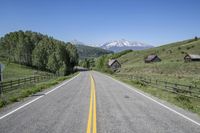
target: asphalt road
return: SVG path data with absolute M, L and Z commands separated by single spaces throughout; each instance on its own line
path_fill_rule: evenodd
M 22 102 L 14 104 L 0 111 L 0 133 L 87 133 L 91 132 L 106 133 L 200 133 L 200 118 L 196 115 L 153 97 L 150 96 L 126 85 L 97 72 L 81 72 L 78 76 L 73 79 L 44 92 L 41 92 L 37 95 L 28 98 Z

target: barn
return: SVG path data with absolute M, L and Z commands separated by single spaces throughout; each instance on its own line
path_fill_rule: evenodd
M 198 61 L 200 61 L 200 55 L 191 54 L 187 54 L 184 58 L 185 62 Z
M 111 69 L 115 71 L 116 70 L 121 67 L 121 64 L 117 61 L 119 60 L 114 59 L 109 59 L 108 64 L 108 65 Z
M 152 55 L 148 55 L 145 59 L 145 63 L 158 62 L 162 61 L 161 60 L 157 55 L 153 54 Z

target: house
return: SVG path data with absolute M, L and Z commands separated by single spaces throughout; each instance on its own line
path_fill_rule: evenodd
M 114 59 L 109 59 L 108 64 L 108 65 L 111 69 L 115 71 L 116 70 L 121 67 L 121 64 L 117 61 L 119 60 Z
M 196 61 L 200 61 L 200 55 L 188 54 L 184 57 L 185 62 Z
M 156 55 L 152 54 L 153 55 L 148 55 L 145 59 L 145 63 L 158 62 L 162 60 Z

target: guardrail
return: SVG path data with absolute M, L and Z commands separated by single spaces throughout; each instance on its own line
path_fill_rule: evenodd
M 29 83 L 35 83 L 46 80 L 46 79 L 50 79 L 59 75 L 46 75 L 44 76 L 34 76 L 25 78 L 21 78 L 16 80 L 12 80 L 3 82 L 0 82 L 0 94 L 2 95 L 4 93 L 18 88 L 22 85 L 29 84 L 27 83 L 31 84 Z
M 134 76 L 130 75 L 126 75 L 126 76 L 128 79 L 137 81 L 142 84 L 148 85 L 158 88 L 174 93 L 185 96 L 189 97 L 200 98 L 200 88 L 195 85 L 187 85 L 175 83 L 164 81 L 160 81 L 162 80 L 155 79 L 144 77 Z M 122 75 L 119 76 L 122 77 Z

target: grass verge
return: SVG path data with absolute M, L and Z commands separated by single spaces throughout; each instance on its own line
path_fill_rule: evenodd
M 140 83 L 140 82 L 133 80 L 126 79 L 119 77 L 113 76 L 113 75 L 111 76 L 121 81 L 137 88 L 158 98 L 173 104 L 186 110 L 196 113 L 200 116 L 200 99 L 195 98 L 191 98 L 184 96 L 173 93 L 166 91 L 165 91 L 161 89 L 149 86 Z
M 26 85 L 21 88 L 11 91 L 8 92 L 3 94 L 3 95 L 0 99 L 0 108 L 5 107 L 5 106 L 10 104 L 16 102 L 20 101 L 26 97 L 27 97 L 36 93 L 39 92 L 43 91 L 43 90 L 51 87 L 55 85 L 60 83 L 65 80 L 71 78 L 79 73 L 75 73 L 68 76 L 65 76 L 59 77 L 43 82 L 32 84 Z
M 166 91 L 159 88 L 152 87 L 141 83 L 135 80 L 131 80 L 123 77 L 118 77 L 118 75 L 114 74 L 109 74 L 104 72 L 98 71 L 101 73 L 105 74 L 123 82 L 137 88 L 138 89 L 146 93 L 151 94 L 151 95 L 168 102 L 184 109 L 190 111 L 199 115 L 200 117 L 200 99 L 195 98 L 191 98 Z

